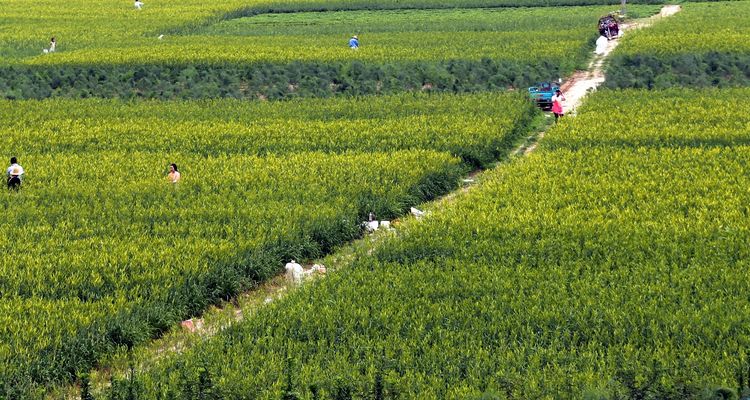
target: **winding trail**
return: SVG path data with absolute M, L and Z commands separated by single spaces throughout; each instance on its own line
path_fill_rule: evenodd
M 595 57 L 590 63 L 586 71 L 577 71 L 560 87 L 565 96 L 568 109 L 567 113 L 575 115 L 576 110 L 587 93 L 594 90 L 605 81 L 604 68 L 604 63 L 610 54 L 619 44 L 619 40 L 613 40 L 608 42 L 607 48 L 603 54 Z M 630 23 L 624 24 L 621 27 L 625 32 L 648 27 L 652 25 L 660 19 L 673 15 L 681 10 L 681 5 L 667 5 L 662 8 L 660 13 L 645 19 L 636 20 Z
M 292 286 L 283 275 L 279 275 L 220 307 L 213 307 L 203 313 L 203 317 L 184 321 L 162 337 L 138 348 L 135 355 L 135 370 L 143 370 L 161 358 L 184 351 L 227 328 L 266 304 L 283 297 Z M 604 64 L 609 55 L 619 45 L 619 40 L 608 41 L 607 49 L 603 54 L 594 56 L 587 69 L 582 71 L 577 71 L 560 86 L 566 98 L 565 106 L 566 114 L 573 116 L 587 94 L 594 90 L 605 81 Z M 328 274 L 346 266 L 363 250 L 370 254 L 376 242 L 394 232 L 381 230 L 346 245 L 334 254 L 315 262 L 328 265 Z M 109 385 L 109 377 L 114 374 L 119 377 L 127 376 L 129 355 L 119 354 L 101 361 L 99 369 L 92 371 L 91 375 L 94 394 L 100 396 Z M 464 179 L 462 187 L 432 202 L 425 208 L 435 211 L 455 200 L 456 196 L 478 186 L 482 179 L 483 171 L 474 171 Z M 625 32 L 650 26 L 662 18 L 673 15 L 681 10 L 680 5 L 665 5 L 657 15 L 620 25 Z M 542 129 L 523 139 L 516 149 L 510 152 L 510 160 L 528 155 L 535 150 L 539 141 L 543 138 L 546 130 Z M 69 388 L 73 393 L 78 393 L 78 387 Z M 393 221 L 393 225 L 397 227 L 400 221 Z M 325 275 L 317 275 L 313 279 L 321 278 Z
M 609 41 L 605 50 L 601 55 L 595 55 L 586 70 L 576 71 L 562 84 L 560 88 L 566 99 L 564 106 L 566 115 L 574 116 L 578 108 L 587 94 L 592 91 L 594 91 L 605 81 L 604 66 L 606 60 L 619 43 L 619 39 Z M 621 25 L 620 28 L 625 32 L 649 27 L 661 19 L 675 14 L 681 10 L 681 5 L 667 5 L 662 7 L 659 13 L 648 18 L 635 20 Z M 516 153 L 522 152 L 527 155 L 536 149 L 537 143 L 544 136 L 544 132 L 539 132 L 535 139 L 534 143 L 522 148 L 517 149 Z

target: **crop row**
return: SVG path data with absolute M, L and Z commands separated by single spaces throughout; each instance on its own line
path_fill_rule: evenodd
M 461 59 L 478 60 L 482 58 L 534 61 L 556 59 L 565 66 L 570 64 L 593 35 L 591 27 L 561 30 L 549 25 L 547 29 L 532 36 L 525 32 L 421 32 L 371 33 L 360 38 L 364 45 L 357 51 L 352 51 L 346 44 L 350 33 L 346 31 L 333 35 L 295 35 L 256 37 L 250 38 L 242 36 L 175 36 L 159 41 L 155 36 L 129 46 L 106 47 L 58 53 L 51 56 L 39 56 L 28 60 L 28 65 L 93 65 L 127 64 L 131 65 L 150 64 L 184 65 L 192 62 L 197 64 L 244 63 L 279 63 L 323 61 L 360 61 L 364 63 L 383 63 Z M 554 33 L 556 39 L 552 42 L 548 37 Z
M 279 399 L 419 398 L 692 399 L 747 394 L 750 335 L 747 267 L 750 245 L 750 179 L 745 171 L 750 158 L 746 135 L 732 131 L 737 125 L 750 123 L 747 103 L 736 103 L 718 91 L 684 91 L 654 93 L 633 91 L 597 93 L 575 119 L 563 120 L 544 137 L 551 143 L 529 157 L 487 173 L 478 188 L 434 209 L 423 221 L 406 224 L 398 234 L 376 245 L 371 257 L 363 251 L 348 269 L 298 290 L 196 348 L 126 382 L 115 382 L 114 399 L 129 389 L 146 398 L 194 397 Z M 663 122 L 688 116 L 683 110 L 669 107 L 670 100 L 679 104 L 684 96 L 703 100 L 713 124 L 696 124 L 680 133 L 662 132 Z M 651 118 L 637 118 L 614 130 L 610 122 L 613 112 L 598 105 L 615 104 L 624 115 L 634 115 L 649 107 Z M 580 139 L 588 132 L 602 132 L 589 147 Z M 723 131 L 720 146 L 709 145 Z M 750 94 L 745 90 L 730 93 L 741 98 Z M 572 145 L 564 145 L 570 133 Z
M 277 273 L 285 260 L 317 257 L 360 234 L 360 222 L 370 211 L 387 220 L 410 206 L 451 189 L 469 166 L 456 155 L 476 154 L 485 163 L 507 146 L 534 111 L 521 95 L 495 95 L 471 96 L 400 96 L 391 98 L 257 104 L 228 101 L 185 103 L 87 101 L 0 102 L 0 114 L 10 123 L 2 129 L 8 141 L 2 147 L 2 154 L 18 156 L 26 171 L 22 190 L 0 195 L 0 207 L 8 211 L 0 226 L 3 252 L 0 256 L 0 306 L 3 315 L 0 333 L 0 398 L 37 397 L 49 383 L 70 380 L 78 372 L 87 370 L 103 355 L 121 346 L 130 347 L 167 329 L 170 325 Z M 486 149 L 468 139 L 485 117 L 494 123 L 482 134 Z M 167 182 L 165 168 L 176 161 L 183 177 L 176 186 Z M 338 137 L 356 132 L 341 128 L 351 123 L 357 130 L 354 140 L 335 142 Z M 411 121 L 408 130 L 399 122 L 403 117 Z M 466 140 L 467 152 L 460 146 Z
M 666 88 L 674 86 L 720 87 L 737 86 L 747 86 L 750 82 L 750 21 L 746 17 L 750 11 L 750 2 L 746 1 L 684 4 L 681 12 L 631 36 L 625 38 L 613 55 L 607 74 L 607 87 Z
M 524 96 L 487 94 L 457 96 L 440 94 L 430 95 L 413 95 L 407 94 L 355 100 L 293 101 L 283 104 L 249 103 L 236 100 L 220 100 L 180 103 L 151 101 L 124 103 L 112 100 L 90 100 L 10 101 L 0 102 L 8 121 L 0 130 L 0 134 L 12 138 L 11 151 L 45 154 L 50 153 L 131 152 L 146 151 L 150 153 L 187 153 L 207 156 L 244 154 L 261 155 L 315 151 L 341 153 L 353 151 L 366 152 L 384 152 L 426 148 L 448 152 L 478 166 L 484 166 L 495 161 L 508 144 L 508 130 L 525 125 L 533 111 Z
M 576 112 L 576 123 L 567 128 L 565 135 L 549 136 L 540 146 L 547 149 L 566 149 L 577 150 L 594 147 L 633 148 L 725 147 L 750 144 L 748 132 L 748 119 L 743 116 L 750 108 L 744 98 L 748 93 L 748 89 L 715 89 L 695 90 L 675 88 L 650 92 L 647 101 L 634 101 L 634 90 L 608 91 L 598 95 L 597 100 L 607 104 L 606 108 L 611 117 L 601 118 L 601 106 L 588 103 Z M 658 118 L 654 118 L 654 110 L 660 110 Z M 638 129 L 644 125 L 649 129 Z

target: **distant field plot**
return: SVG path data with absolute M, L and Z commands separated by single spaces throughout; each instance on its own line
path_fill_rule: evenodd
M 750 95 L 747 89 L 731 92 L 683 90 L 654 94 L 648 91 L 596 92 L 576 118 L 564 120 L 544 137 L 552 142 L 528 157 L 487 173 L 479 187 L 438 208 L 418 223 L 409 223 L 350 267 L 270 305 L 215 338 L 153 370 L 141 372 L 136 388 L 144 388 L 146 397 L 173 398 L 209 390 L 224 397 L 248 396 L 260 399 L 276 399 L 289 392 L 319 398 L 366 397 L 401 398 L 553 398 L 558 399 L 703 398 L 748 391 L 750 284 L 745 277 L 750 248 L 750 223 L 747 130 L 733 132 L 737 126 L 750 123 L 748 104 L 732 100 Z M 679 132 L 662 132 L 663 126 L 685 112 L 669 108 L 670 99 L 678 106 L 684 97 L 704 100 L 705 115 L 718 115 L 710 124 L 696 124 Z M 638 115 L 648 106 L 651 118 L 635 118 L 619 127 L 609 123 L 614 111 L 599 105 L 616 103 L 623 115 Z M 125 393 L 128 382 L 121 382 L 116 389 Z
M 115 42 L 116 46 L 102 45 L 90 50 L 35 57 L 28 64 L 93 64 L 126 63 L 242 62 L 341 61 L 359 60 L 365 62 L 428 61 L 459 59 L 476 60 L 483 58 L 534 61 L 553 60 L 567 68 L 580 61 L 581 50 L 597 33 L 592 27 L 599 16 L 613 9 L 609 6 L 579 7 L 496 9 L 411 10 L 387 11 L 351 11 L 279 14 L 268 14 L 223 21 L 186 35 L 171 35 L 163 41 L 156 41 L 156 35 L 129 43 Z M 358 34 L 362 45 L 358 52 L 351 51 L 345 43 L 352 34 Z M 641 10 L 657 10 L 652 6 Z
M 160 0 L 148 3 L 145 9 L 139 12 L 133 8 L 133 1 L 94 1 L 74 0 L 66 2 L 19 0 L 7 0 L 3 5 L 0 15 L 3 28 L 0 32 L 0 55 L 5 63 L 18 58 L 41 54 L 42 48 L 48 46 L 50 37 L 55 36 L 59 43 L 58 51 L 70 51 L 76 49 L 106 45 L 119 45 L 144 39 L 143 34 L 210 18 L 246 4 L 246 1 L 228 0 L 210 3 L 194 0 Z
M 275 274 L 289 258 L 304 259 L 319 256 L 360 235 L 360 223 L 370 211 L 384 219 L 395 217 L 411 205 L 449 190 L 470 167 L 491 163 L 524 129 L 535 110 L 522 95 L 485 94 L 468 96 L 406 95 L 371 99 L 253 103 L 230 100 L 195 102 L 131 102 L 88 100 L 2 101 L 0 112 L 6 122 L 0 132 L 6 138 L 1 153 L 18 156 L 26 171 L 22 190 L 0 195 L 0 207 L 8 211 L 0 224 L 0 321 L 0 398 L 17 398 L 43 392 L 46 384 L 69 380 L 118 346 L 131 346 L 160 333 L 172 324 Z M 166 181 L 166 167 L 174 161 L 182 172 L 182 181 L 175 185 Z
M 744 86 L 750 84 L 750 17 L 750 1 L 745 1 L 684 4 L 682 11 L 650 27 L 627 36 L 614 53 L 607 74 L 607 87 L 664 88 L 675 86 L 721 87 L 734 86 Z
M 0 93 L 7 98 L 86 97 L 155 98 L 159 99 L 221 97 L 272 99 L 315 96 L 379 94 L 418 90 L 464 92 L 524 87 L 539 81 L 560 78 L 586 63 L 596 34 L 595 20 L 613 10 L 611 6 L 583 7 L 419 10 L 304 12 L 285 14 L 267 14 L 228 20 L 170 32 L 153 27 L 136 36 L 115 31 L 101 34 L 108 40 L 91 42 L 60 37 L 56 54 L 41 54 L 15 59 L 0 76 Z M 361 48 L 355 51 L 348 48 L 347 39 L 354 34 L 360 35 Z M 646 15 L 656 11 L 656 6 L 631 6 L 632 11 Z
M 332 1 L 310 0 L 283 0 L 275 1 L 253 0 L 224 0 L 213 2 L 194 0 L 160 0 L 147 2 L 141 11 L 135 10 L 131 0 L 99 1 L 73 0 L 65 2 L 22 0 L 9 0 L 4 2 L 0 15 L 3 28 L 0 32 L 0 55 L 4 60 L 39 54 L 51 36 L 57 36 L 60 41 L 60 50 L 70 50 L 92 47 L 120 45 L 146 40 L 143 37 L 154 37 L 160 33 L 190 32 L 222 19 L 276 12 L 357 10 L 364 9 L 411 9 L 493 7 L 548 5 L 615 4 L 618 2 L 595 0 L 563 0 L 559 1 L 537 0 L 413 0 L 407 1 L 385 0 L 344 0 Z
M 480 31 L 484 32 L 517 31 L 531 32 L 548 30 L 550 26 L 563 27 L 582 27 L 591 22 L 591 15 L 570 13 L 579 8 L 569 7 L 557 7 L 555 14 L 544 8 L 527 8 L 510 10 L 505 8 L 460 9 L 390 10 L 365 11 L 307 12 L 265 14 L 241 18 L 228 19 L 195 31 L 194 34 L 246 36 L 329 34 L 339 35 L 350 32 L 355 34 L 414 32 L 443 32 Z

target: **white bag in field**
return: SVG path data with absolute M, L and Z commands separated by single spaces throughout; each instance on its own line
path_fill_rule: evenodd
M 372 232 L 378 229 L 378 221 L 363 221 L 362 225 L 366 231 L 371 232 Z
M 418 218 L 420 218 L 424 216 L 425 214 L 425 212 L 415 208 L 416 207 L 411 207 L 410 210 L 411 214 Z
M 600 36 L 596 41 L 596 48 L 595 53 L 598 55 L 602 55 L 606 53 L 606 49 L 608 44 L 608 39 L 604 36 Z
M 304 271 L 303 267 L 294 260 L 292 260 L 285 265 L 286 275 L 287 280 L 291 283 L 295 285 L 301 284 L 304 276 Z

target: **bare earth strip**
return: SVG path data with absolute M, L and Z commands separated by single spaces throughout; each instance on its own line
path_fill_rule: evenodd
M 608 42 L 607 48 L 603 54 L 594 58 L 589 65 L 588 69 L 584 71 L 577 71 L 560 87 L 565 96 L 568 109 L 567 113 L 574 114 L 576 110 L 588 92 L 594 90 L 605 81 L 605 77 L 603 69 L 604 61 L 617 46 L 620 40 L 613 40 Z M 682 9 L 679 5 L 667 5 L 662 8 L 660 13 L 646 19 L 635 21 L 629 24 L 623 24 L 622 29 L 627 32 L 636 29 L 644 28 L 650 26 L 662 18 L 673 15 Z
M 137 349 L 134 355 L 136 371 L 145 369 L 155 361 L 166 356 L 180 353 L 203 341 L 239 321 L 259 308 L 282 297 L 293 285 L 282 274 L 240 296 L 231 303 L 227 303 L 220 308 L 211 308 L 204 313 L 202 318 L 197 318 L 185 321 L 161 338 Z M 618 40 L 608 41 L 607 49 L 603 54 L 595 56 L 586 70 L 576 72 L 560 87 L 566 98 L 565 108 L 567 116 L 575 116 L 575 111 L 589 92 L 594 90 L 605 81 L 603 68 L 605 60 L 618 44 Z M 379 231 L 349 244 L 335 253 L 317 262 L 328 266 L 327 272 L 330 273 L 346 266 L 363 250 L 369 253 L 379 238 L 392 234 L 392 231 Z M 121 378 L 127 375 L 129 355 L 119 354 L 108 360 L 103 360 L 100 368 L 91 373 L 94 394 L 101 394 L 109 384 L 109 378 L 112 374 Z M 436 211 L 453 201 L 457 195 L 468 191 L 481 181 L 482 175 L 481 171 L 475 171 L 465 179 L 463 187 L 425 206 L 426 209 Z M 673 15 L 682 9 L 679 5 L 667 5 L 662 8 L 659 14 L 620 26 L 625 32 L 650 26 L 662 18 Z M 542 130 L 525 139 L 523 143 L 511 153 L 511 157 L 530 154 L 545 134 Z M 80 388 L 73 387 L 63 390 L 67 396 L 76 396 Z M 398 229 L 399 221 L 393 221 L 393 226 Z M 315 274 L 313 280 L 324 276 Z
M 608 42 L 606 49 L 603 54 L 595 56 L 586 70 L 573 72 L 575 73 L 561 85 L 561 90 L 566 98 L 565 105 L 565 109 L 566 115 L 574 116 L 583 99 L 589 92 L 594 91 L 605 81 L 604 68 L 604 62 L 619 43 L 619 40 L 612 40 Z M 625 24 L 621 25 L 621 29 L 626 32 L 634 30 L 648 27 L 663 18 L 673 15 L 681 10 L 681 5 L 669 5 L 662 7 L 660 13 L 645 19 L 638 20 Z M 534 143 L 522 150 L 524 154 L 528 154 L 536 149 L 536 143 Z M 536 141 L 537 142 L 544 136 L 544 132 L 540 132 Z

